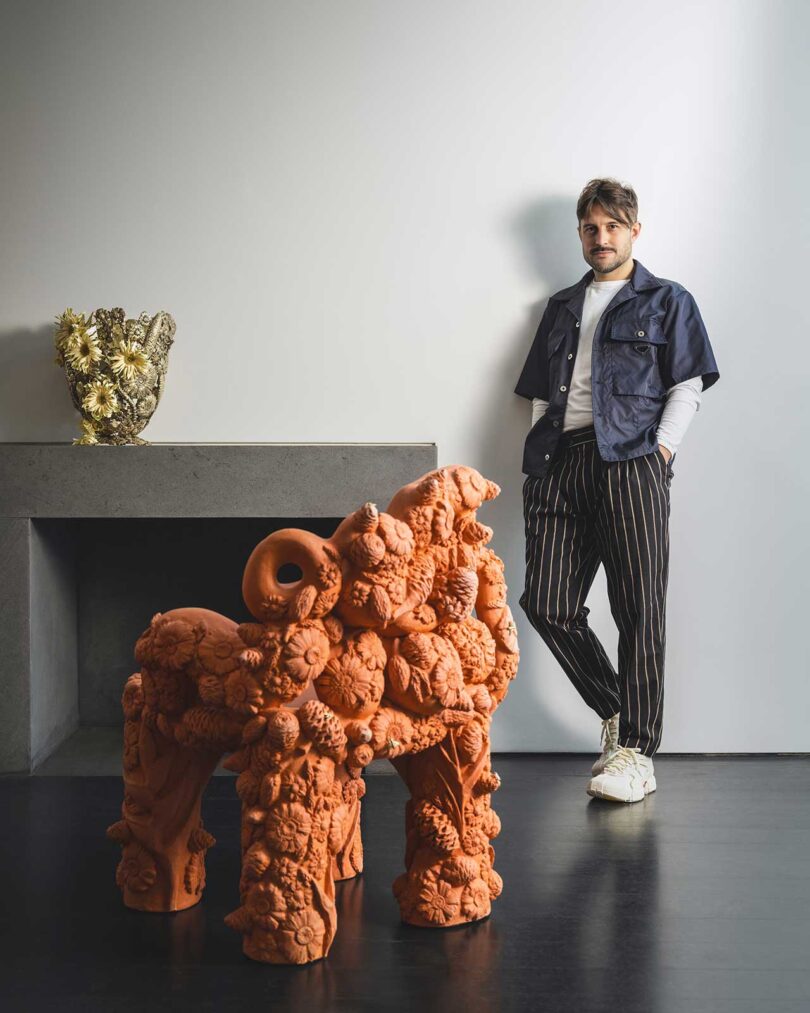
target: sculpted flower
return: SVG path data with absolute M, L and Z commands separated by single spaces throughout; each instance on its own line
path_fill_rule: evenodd
M 245 905 L 253 919 L 254 923 L 268 929 L 276 929 L 284 917 L 287 909 L 286 902 L 280 888 L 270 883 L 258 883 L 249 890 Z
M 378 669 L 370 670 L 358 655 L 348 651 L 340 657 L 331 659 L 316 683 L 316 690 L 320 698 L 341 713 L 355 713 L 374 705 L 381 699 L 384 687 L 383 673 Z
M 110 358 L 110 365 L 114 373 L 124 379 L 125 382 L 130 383 L 147 370 L 149 363 L 148 358 L 141 345 L 137 341 L 125 340 L 119 343 Z
M 196 638 L 192 625 L 178 620 L 170 620 L 158 626 L 153 639 L 152 657 L 154 661 L 169 668 L 178 670 L 182 668 L 193 659 L 196 649 Z
M 282 656 L 283 663 L 287 672 L 300 683 L 304 683 L 318 676 L 326 663 L 329 656 L 329 642 L 325 634 L 315 627 L 309 627 L 298 630 L 287 643 Z
M 419 895 L 417 910 L 425 919 L 438 925 L 446 924 L 457 914 L 459 905 L 453 898 L 453 887 L 448 883 L 440 880 L 435 883 L 426 883 Z
M 488 884 L 480 878 L 475 880 L 465 887 L 461 897 L 461 911 L 468 920 L 476 920 L 486 917 L 490 912 L 490 892 Z
M 214 675 L 227 675 L 238 666 L 241 646 L 237 638 L 209 631 L 198 645 L 198 658 L 203 667 L 210 673 Z
M 269 869 L 269 874 L 280 886 L 287 896 L 295 890 L 298 880 L 298 874 L 297 867 L 291 859 L 284 857 L 278 857 L 276 856 L 271 859 L 271 863 Z
M 307 785 L 303 778 L 291 770 L 286 770 L 282 776 L 281 789 L 287 799 L 294 801 L 300 801 L 304 799 L 307 793 Z
M 378 530 L 387 548 L 396 555 L 406 556 L 413 552 L 415 544 L 413 532 L 408 524 L 385 513 L 379 515 Z
M 262 694 L 261 690 L 253 678 L 246 673 L 239 671 L 235 671 L 230 674 L 225 682 L 225 697 L 227 706 L 240 713 L 249 714 L 257 714 L 262 702 Z
M 285 853 L 300 856 L 305 852 L 312 826 L 310 816 L 304 806 L 297 802 L 280 804 L 267 815 L 266 828 L 267 836 L 273 846 L 278 850 Z
M 431 688 L 434 695 L 444 708 L 454 708 L 459 704 L 461 694 L 464 688 L 460 664 L 457 659 L 448 654 L 439 659 L 430 677 Z
M 82 407 L 97 420 L 110 417 L 118 407 L 118 398 L 114 386 L 108 378 L 102 377 L 89 383 L 82 401 Z
M 153 859 L 145 849 L 137 844 L 126 845 L 116 872 L 116 882 L 120 889 L 125 888 L 135 892 L 145 892 L 153 885 L 156 879 L 156 868 Z
M 452 472 L 464 505 L 468 509 L 477 509 L 487 497 L 487 481 L 477 470 L 467 467 L 460 467 Z
M 323 957 L 323 941 L 325 933 L 325 926 L 319 915 L 313 910 L 305 909 L 293 913 L 284 925 L 279 937 L 279 943 L 282 951 L 290 962 L 301 964 Z
M 378 710 L 369 722 L 372 733 L 371 745 L 377 755 L 384 757 L 391 758 L 399 756 L 406 752 L 413 736 L 413 724 L 408 716 L 391 708 L 383 707 Z

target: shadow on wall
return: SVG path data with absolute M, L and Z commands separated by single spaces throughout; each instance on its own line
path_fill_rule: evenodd
M 517 256 L 520 271 L 536 280 L 536 290 L 543 295 L 527 306 L 519 332 L 505 339 L 485 396 L 471 421 L 479 435 L 479 469 L 502 487 L 502 494 L 488 507 L 485 522 L 496 530 L 493 546 L 506 563 L 510 605 L 523 634 L 523 642 L 535 636 L 518 604 L 525 572 L 522 488 L 525 478 L 522 472 L 523 445 L 531 424 L 531 404 L 513 392 L 541 318 L 548 296 L 578 280 L 588 270 L 576 232 L 576 196 L 547 198 L 528 203 L 506 218 L 504 226 Z M 512 741 L 531 741 L 542 751 L 544 742 L 563 742 L 571 734 L 562 729 L 548 710 L 537 715 L 536 697 L 528 687 L 526 691 L 514 693 L 505 701 L 501 727 L 510 727 Z M 540 678 L 564 680 L 561 670 L 545 673 L 534 671 L 538 657 L 536 644 L 524 654 L 533 681 Z M 511 748 L 497 743 L 495 748 Z
M 52 324 L 33 329 L 21 328 L 0 333 L 0 442 L 68 442 L 80 435 L 79 417 L 72 404 L 64 372 L 55 362 L 54 328 Z

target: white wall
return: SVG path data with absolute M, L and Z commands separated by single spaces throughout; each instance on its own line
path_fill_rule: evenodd
M 51 319 L 66 306 L 172 311 L 178 327 L 164 399 L 146 434 L 153 441 L 437 441 L 441 463 L 473 464 L 504 487 L 482 518 L 496 528 L 495 548 L 504 558 L 522 640 L 521 672 L 496 720 L 496 748 L 551 751 L 595 748 L 599 727 L 516 606 L 522 583 L 521 451 L 530 407 L 511 392 L 547 295 L 585 273 L 575 232 L 575 198 L 587 179 L 605 174 L 629 180 L 639 193 L 642 233 L 634 253 L 653 273 L 680 281 L 695 294 L 711 336 L 722 379 L 708 392 L 678 455 L 672 493 L 665 751 L 790 751 L 810 749 L 807 642 L 808 368 L 808 141 L 806 125 L 808 6 L 800 0 L 622 3 L 318 0 L 307 2 L 156 0 L 3 0 L 0 36 L 0 440 L 66 441 L 77 431 L 64 380 L 52 362 Z M 592 619 L 615 661 L 615 637 L 601 572 L 589 601 Z

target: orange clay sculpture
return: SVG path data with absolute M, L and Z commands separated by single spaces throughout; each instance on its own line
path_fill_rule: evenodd
M 399 491 L 383 514 L 370 502 L 344 520 L 329 541 L 295 528 L 275 532 L 255 547 L 242 579 L 244 600 L 257 622 L 240 625 L 205 609 L 181 608 L 155 617 L 134 648 L 141 670 L 129 678 L 124 689 L 124 799 L 121 818 L 107 833 L 124 848 L 116 875 L 126 906 L 143 911 L 178 911 L 199 902 L 205 881 L 205 851 L 216 842 L 200 822 L 200 795 L 223 753 L 231 753 L 224 766 L 239 773 L 236 786 L 242 805 L 241 904 L 225 921 L 243 935 L 244 954 L 260 962 L 304 964 L 327 955 L 336 931 L 335 882 L 361 872 L 360 801 L 366 788 L 361 773 L 373 758 L 389 758 L 412 794 L 406 812 L 405 871 L 392 885 L 405 923 L 442 928 L 486 918 L 502 887 L 490 842 L 501 826 L 489 800 L 500 781 L 490 764 L 489 732 L 492 714 L 518 670 L 516 629 L 507 603 L 502 562 L 487 545 L 493 532 L 476 520 L 476 509 L 501 491 L 472 468 L 456 466 L 434 471 Z M 284 564 L 297 565 L 302 575 L 294 584 L 278 582 Z

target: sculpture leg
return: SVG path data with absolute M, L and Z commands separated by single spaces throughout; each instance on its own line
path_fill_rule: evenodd
M 127 720 L 125 728 L 125 793 L 121 820 L 108 829 L 108 836 L 122 845 L 123 851 L 116 873 L 116 881 L 122 891 L 125 905 L 136 910 L 166 912 L 182 910 L 200 901 L 205 880 L 204 854 L 215 841 L 203 828 L 200 817 L 201 795 L 219 759 L 219 754 L 190 749 L 164 736 L 161 731 L 140 720 Z
M 491 911 L 491 902 L 501 891 L 501 880 L 493 868 L 494 852 L 488 841 L 499 832 L 499 821 L 490 804 L 490 794 L 500 782 L 490 768 L 489 745 L 480 723 L 474 721 L 464 728 L 452 728 L 442 742 L 422 752 L 402 756 L 392 761 L 408 786 L 412 796 L 406 807 L 406 872 L 395 881 L 393 889 L 399 903 L 403 921 L 413 925 L 429 927 L 447 927 L 486 918 Z
M 243 953 L 255 960 L 270 963 L 307 963 L 327 956 L 337 927 L 333 863 L 347 838 L 351 811 L 335 766 L 345 745 L 345 735 L 338 719 L 320 701 L 311 701 L 296 713 L 283 708 L 267 713 L 267 726 L 263 735 L 225 763 L 229 768 L 241 772 L 236 787 L 242 801 L 243 870 L 240 885 L 241 906 L 226 918 L 228 925 L 243 934 Z

